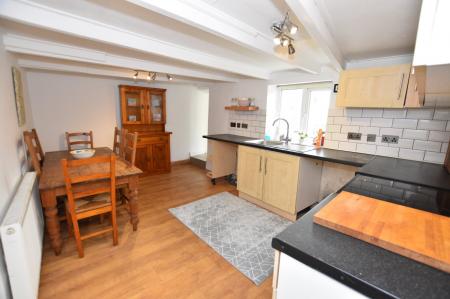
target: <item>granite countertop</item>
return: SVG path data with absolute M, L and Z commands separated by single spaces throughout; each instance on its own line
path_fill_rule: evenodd
M 364 165 L 374 158 L 374 156 L 365 154 L 343 151 L 323 148 L 315 149 L 312 145 L 311 147 L 292 144 L 286 146 L 282 145 L 276 146 L 251 143 L 247 141 L 256 140 L 255 138 L 246 137 L 230 134 L 218 134 L 214 135 L 208 135 L 202 136 L 205 138 L 220 141 L 233 143 L 253 147 L 262 148 L 266 150 L 274 151 L 304 157 L 354 166 L 359 167 Z
M 394 158 L 383 157 L 377 156 L 367 164 L 357 170 L 357 174 L 361 174 L 381 178 L 395 180 L 406 183 L 411 183 L 427 187 L 436 188 L 450 191 L 450 176 L 442 165 L 430 163 L 407 160 Z
M 450 275 L 426 265 L 388 251 L 378 247 L 313 223 L 313 215 L 337 195 L 332 194 L 322 201 L 310 211 L 272 240 L 272 247 L 325 274 L 371 298 L 448 298 L 450 293 Z

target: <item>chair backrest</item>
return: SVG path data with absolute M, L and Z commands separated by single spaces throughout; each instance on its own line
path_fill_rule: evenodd
M 94 148 L 93 141 L 93 135 L 92 131 L 88 131 L 90 132 L 75 132 L 71 133 L 67 132 L 66 133 L 65 132 L 68 149 L 70 151 L 74 150 L 79 145 L 81 145 L 85 147 Z
M 127 132 L 127 130 L 123 128 L 121 129 L 115 127 L 114 131 L 113 150 L 113 151 L 115 154 L 120 156 L 123 151 L 123 142 L 124 136 Z
M 125 133 L 123 136 L 123 144 L 121 156 L 126 161 L 128 162 L 130 166 L 134 166 L 135 164 L 136 153 L 137 143 L 138 133 L 136 132 L 134 133 Z
M 115 192 L 115 166 L 116 156 L 112 153 L 111 155 L 101 156 L 95 156 L 91 158 L 75 160 L 62 159 L 61 164 L 65 181 L 66 190 L 70 211 L 75 211 L 75 201 L 78 199 L 94 195 L 106 193 L 110 193 L 111 203 L 115 206 L 116 195 Z
M 31 163 L 34 170 L 37 174 L 37 176 L 41 176 L 41 168 L 43 164 L 44 158 L 44 154 L 41 146 L 35 129 L 32 129 L 32 131 L 25 131 L 23 132 L 24 140 L 25 144 L 26 144 L 29 155 L 31 159 Z

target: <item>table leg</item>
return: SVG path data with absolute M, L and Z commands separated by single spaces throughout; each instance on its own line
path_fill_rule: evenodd
M 130 178 L 128 184 L 128 195 L 130 214 L 130 222 L 133 226 L 133 230 L 136 231 L 139 222 L 138 213 L 138 176 L 132 178 Z
M 52 190 L 41 190 L 41 200 L 44 210 L 46 225 L 51 244 L 51 246 L 55 253 L 55 255 L 60 255 L 62 248 L 62 242 L 60 224 L 58 217 L 57 204 L 56 193 Z

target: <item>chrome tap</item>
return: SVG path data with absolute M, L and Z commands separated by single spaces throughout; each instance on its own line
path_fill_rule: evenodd
M 274 126 L 277 121 L 284 121 L 286 124 L 286 137 L 283 135 L 280 136 L 280 141 L 284 141 L 287 145 L 287 143 L 292 140 L 290 139 L 289 138 L 289 123 L 286 119 L 282 118 L 278 118 L 274 120 L 272 126 Z

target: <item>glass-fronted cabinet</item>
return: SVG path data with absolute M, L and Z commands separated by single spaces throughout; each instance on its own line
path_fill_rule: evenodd
M 157 91 L 150 91 L 149 95 L 150 97 L 150 122 L 153 124 L 158 124 L 165 123 L 165 97 L 164 93 Z
M 145 124 L 149 125 L 154 124 L 165 124 L 165 90 L 163 89 L 139 87 L 137 86 L 126 86 L 122 85 L 119 87 L 121 99 L 122 123 L 125 124 Z
M 130 124 L 141 124 L 145 122 L 145 114 L 144 112 L 146 107 L 145 100 L 145 93 L 141 90 L 132 90 L 122 90 L 122 122 Z

